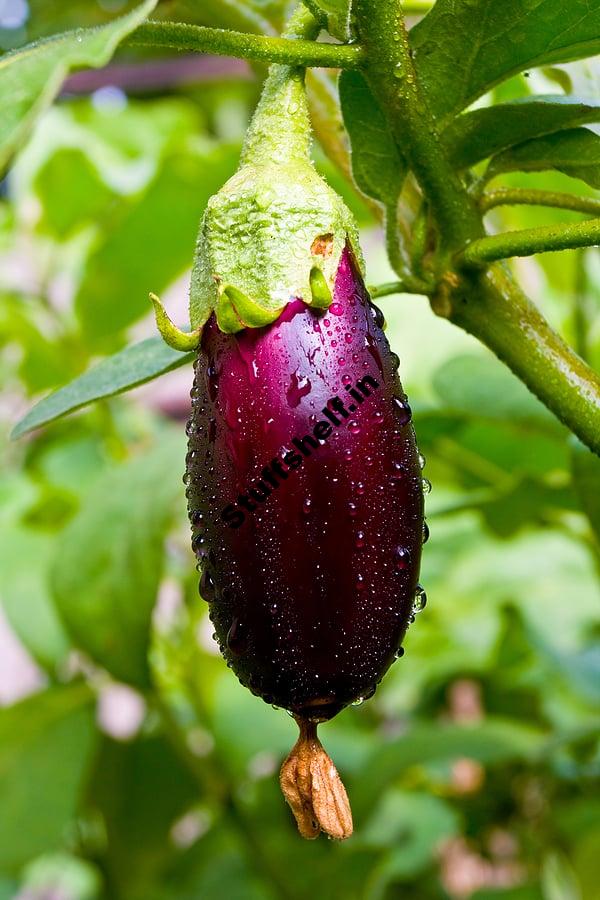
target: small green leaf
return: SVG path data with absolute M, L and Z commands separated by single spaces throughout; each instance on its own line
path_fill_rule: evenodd
M 490 180 L 500 174 L 515 171 L 538 171 L 555 169 L 571 177 L 581 179 L 594 188 L 600 189 L 600 137 L 589 129 L 579 128 L 559 132 L 525 142 L 507 150 L 492 159 L 485 177 Z
M 48 575 L 51 559 L 55 550 L 53 535 L 14 524 L 6 524 L 3 528 L 3 536 L 0 545 L 0 589 L 1 601 L 9 623 L 23 644 L 38 663 L 50 672 L 55 673 L 58 665 L 64 661 L 70 649 L 69 641 L 54 606 L 48 586 Z
M 345 124 L 351 143 L 351 155 L 353 178 L 362 192 L 387 206 L 396 201 L 406 174 L 406 167 L 389 127 L 387 120 L 363 76 L 359 72 L 343 71 L 339 79 L 340 100 Z
M 330 34 L 342 41 L 347 41 L 349 34 L 350 0 L 309 0 L 307 5 L 319 21 L 323 18 L 327 23 L 327 28 Z
M 21 419 L 12 432 L 12 438 L 16 439 L 35 429 L 48 424 L 91 403 L 134 388 L 178 367 L 191 363 L 193 359 L 193 353 L 184 354 L 168 347 L 160 337 L 152 337 L 106 358 L 82 375 L 42 400 Z
M 444 134 L 444 140 L 456 168 L 466 168 L 507 148 L 539 136 L 580 125 L 600 121 L 600 102 L 568 96 L 545 96 L 535 95 L 465 113 L 453 121 Z
M 452 0 L 437 0 L 431 12 L 411 30 L 410 35 L 418 74 L 424 85 L 432 112 L 440 118 L 466 107 L 498 82 L 530 67 L 579 59 L 600 52 L 600 7 L 596 1 L 577 0 L 562 4 L 552 0 L 473 0 L 464 3 Z
M 561 853 L 556 852 L 548 855 L 543 861 L 541 879 L 543 896 L 544 900 L 583 900 L 576 875 L 568 859 Z
M 575 438 L 571 438 L 572 455 L 572 467 L 573 481 L 583 509 L 587 516 L 600 546 L 600 458 Z
M 102 742 L 90 784 L 89 801 L 100 814 L 106 830 L 107 844 L 105 863 L 119 895 L 125 897 L 142 897 L 148 895 L 148 885 L 158 878 L 176 854 L 178 849 L 171 838 L 171 828 L 199 799 L 197 784 L 166 740 L 159 735 L 141 736 L 131 743 L 124 743 L 105 738 Z
M 433 381 L 434 388 L 444 405 L 446 411 L 460 411 L 480 418 L 508 420 L 512 422 L 529 422 L 548 431 L 560 434 L 564 431 L 544 405 L 534 397 L 520 381 L 492 356 L 466 354 L 449 359 L 436 371 Z
M 355 845 L 372 848 L 389 848 L 373 876 L 380 893 L 373 894 L 382 897 L 385 893 L 385 887 L 396 879 L 413 877 L 433 863 L 440 843 L 456 834 L 459 829 L 459 819 L 457 814 L 447 802 L 430 794 L 391 789 L 382 797 L 369 818 L 364 829 L 360 830 L 355 838 Z
M 374 749 L 365 762 L 365 769 L 372 773 L 368 783 L 357 782 L 353 787 L 353 806 L 355 799 L 357 809 L 364 804 L 365 808 L 371 805 L 374 797 L 384 790 L 388 783 L 398 778 L 408 767 L 439 761 L 452 761 L 460 757 L 469 757 L 485 765 L 492 765 L 513 760 L 535 760 L 540 754 L 545 744 L 545 734 L 539 730 L 508 719 L 487 717 L 485 721 L 474 725 L 445 725 L 426 723 L 416 725 L 404 735 Z
M 184 450 L 182 436 L 167 433 L 155 449 L 109 472 L 97 480 L 80 512 L 63 531 L 59 540 L 51 580 L 58 610 L 75 644 L 118 679 L 142 687 L 149 684 L 148 650 L 151 619 L 163 566 L 163 543 L 177 500 L 183 501 L 180 472 L 183 467 Z
M 14 706 L 0 710 L 0 866 L 4 871 L 18 868 L 33 857 L 62 845 L 66 836 L 65 831 L 75 813 L 83 780 L 87 771 L 95 733 L 91 692 L 85 685 L 78 683 L 54 688 L 33 696 Z
M 102 67 L 110 60 L 120 42 L 147 18 L 156 5 L 157 0 L 146 0 L 132 12 L 106 25 L 93 29 L 81 29 L 30 45 L 6 55 L 0 60 L 0 171 L 4 168 L 9 159 L 27 136 L 39 116 L 55 97 L 69 72 L 80 67 Z
M 96 346 L 103 346 L 103 342 L 147 313 L 149 292 L 161 293 L 191 264 L 200 219 L 210 197 L 234 171 L 240 148 L 236 145 L 185 147 L 166 155 L 155 178 L 136 203 L 130 207 L 125 204 L 111 227 L 107 228 L 89 260 L 75 300 L 76 310 L 89 342 Z

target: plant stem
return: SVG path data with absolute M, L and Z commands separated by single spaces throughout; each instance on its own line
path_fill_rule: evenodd
M 494 208 L 504 205 L 529 205 L 559 208 L 594 215 L 600 215 L 600 200 L 593 198 L 583 197 L 562 192 L 554 192 L 531 189 L 500 189 L 485 193 L 482 197 L 480 203 L 481 210 L 485 213 Z
M 363 49 L 357 45 L 341 45 L 258 35 L 173 22 L 163 22 L 149 21 L 137 28 L 128 39 L 130 44 L 170 47 L 175 49 L 235 57 L 307 67 L 359 68 L 366 58 Z
M 356 0 L 353 9 L 357 31 L 368 62 L 365 73 L 374 94 L 389 117 L 397 142 L 408 159 L 411 167 L 427 199 L 439 228 L 440 244 L 442 248 L 456 250 L 484 233 L 480 214 L 445 154 L 433 119 L 428 110 L 426 100 L 416 75 L 400 0 Z
M 577 254 L 575 273 L 575 282 L 573 290 L 573 321 L 574 347 L 583 360 L 589 360 L 590 343 L 588 334 L 590 324 L 593 320 L 593 314 L 589 308 L 589 289 L 586 264 L 586 249 L 580 249 Z
M 547 407 L 591 449 L 600 455 L 600 378 L 553 330 L 531 301 L 526 297 L 503 266 L 497 264 L 471 281 L 465 280 L 450 298 L 450 308 L 446 310 L 447 318 L 476 337 L 493 351 Z
M 285 879 L 280 876 L 278 868 L 272 865 L 270 858 L 265 852 L 251 822 L 249 822 L 237 803 L 232 788 L 223 780 L 221 766 L 218 771 L 213 771 L 216 767 L 205 760 L 200 760 L 189 748 L 184 731 L 166 700 L 156 691 L 149 698 L 150 703 L 154 705 L 160 714 L 165 734 L 181 761 L 189 770 L 203 796 L 216 798 L 220 803 L 225 820 L 232 830 L 237 835 L 249 869 L 255 873 L 260 880 L 272 885 L 278 897 L 284 900 L 295 900 L 295 896 L 290 890 Z M 217 793 L 214 786 L 218 786 Z
M 469 244 L 460 254 L 460 259 L 464 264 L 472 266 L 482 266 L 488 263 L 517 256 L 530 256 L 540 253 L 600 245 L 600 217 L 586 221 L 569 225 L 555 225 L 504 233 L 478 239 Z
M 372 299 L 375 299 L 396 294 L 410 293 L 405 283 L 401 281 L 394 281 L 375 286 L 370 286 L 367 288 Z

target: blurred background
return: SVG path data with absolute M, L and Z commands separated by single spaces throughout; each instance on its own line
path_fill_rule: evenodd
M 189 271 L 198 223 L 207 199 L 232 174 L 264 71 L 243 62 L 128 48 L 107 69 L 71 75 L 57 104 L 45 115 L 0 188 L 0 435 L 4 460 L 0 488 L 0 900 L 300 900 L 324 897 L 372 900 L 410 896 L 424 900 L 596 900 L 600 895 L 600 631 L 599 606 L 600 464 L 477 342 L 433 315 L 425 298 L 401 295 L 380 301 L 415 415 L 415 426 L 433 490 L 426 500 L 430 532 L 421 575 L 430 601 L 406 637 L 404 658 L 395 663 L 373 699 L 322 728 L 322 738 L 344 778 L 354 809 L 356 835 L 345 844 L 302 842 L 278 791 L 277 770 L 296 737 L 293 721 L 243 690 L 217 653 L 190 550 L 182 477 L 192 371 L 188 366 L 11 443 L 10 430 L 35 401 L 87 369 L 93 362 L 154 333 L 147 292 L 159 292 L 176 322 L 185 323 Z M 594 366 L 600 362 L 600 265 L 597 248 L 518 262 L 518 276 L 552 323 Z M 68 27 L 100 23 L 133 6 L 120 0 L 0 0 L 0 46 L 3 51 Z M 160 3 L 161 16 L 239 27 L 279 26 L 287 4 L 276 0 L 189 2 Z M 529 73 L 504 84 L 495 94 L 505 99 L 530 92 L 598 94 L 600 67 L 596 61 Z M 316 146 L 318 168 L 348 200 L 360 221 L 370 284 L 391 280 L 381 231 L 370 208 Z M 490 215 L 490 227 L 521 227 L 570 219 L 570 213 L 515 208 Z M 573 190 L 573 181 L 557 173 L 505 176 L 501 183 Z M 111 678 L 94 659 L 94 646 L 113 627 L 117 664 Z M 78 611 L 79 633 L 67 632 L 56 608 L 63 597 Z M 147 669 L 159 690 L 147 690 Z

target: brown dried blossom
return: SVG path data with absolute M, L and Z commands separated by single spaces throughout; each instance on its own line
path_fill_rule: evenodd
M 334 839 L 342 840 L 351 836 L 353 830 L 352 813 L 345 788 L 331 759 L 324 749 L 317 735 L 317 724 L 298 717 L 297 721 L 300 731 L 299 738 L 281 768 L 280 783 L 283 794 L 295 817 L 300 834 L 307 839 L 315 839 L 322 831 Z

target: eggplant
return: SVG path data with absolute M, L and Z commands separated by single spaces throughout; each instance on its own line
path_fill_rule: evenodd
M 411 411 L 398 376 L 398 357 L 391 351 L 384 333 L 382 314 L 370 300 L 349 245 L 339 263 L 331 306 L 325 311 L 314 310 L 298 298 L 292 299 L 274 323 L 225 335 L 213 315 L 204 328 L 195 366 L 186 478 L 193 547 L 201 568 L 200 593 L 207 602 L 222 653 L 242 684 L 268 702 L 304 719 L 325 722 L 346 706 L 369 698 L 400 650 L 405 631 L 425 595 L 417 585 L 423 533 L 423 493 L 419 455 L 411 422 Z
M 302 70 L 273 66 L 244 144 L 240 168 L 208 203 L 200 229 L 190 287 L 190 333 L 178 330 L 153 294 L 157 323 L 166 342 L 180 350 L 196 350 L 185 481 L 194 550 L 200 572 L 200 594 L 207 602 L 221 652 L 243 685 L 272 705 L 288 710 L 298 723 L 301 735 L 281 769 L 280 784 L 304 837 L 315 838 L 321 830 L 340 840 L 352 834 L 352 817 L 345 789 L 317 736 L 317 725 L 371 696 L 394 659 L 402 654 L 403 634 L 426 599 L 418 579 L 424 528 L 421 465 L 412 425 L 410 407 L 398 376 L 399 360 L 385 339 L 383 313 L 371 303 L 364 281 L 357 225 L 345 203 L 317 173 L 310 157 L 310 128 Z M 300 6 L 288 36 L 307 12 Z

